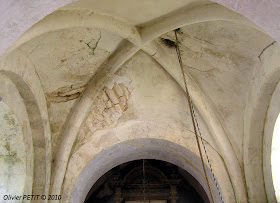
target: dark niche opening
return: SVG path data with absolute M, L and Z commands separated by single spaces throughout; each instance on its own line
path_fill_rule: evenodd
M 136 160 L 122 164 L 112 169 L 106 173 L 93 185 L 86 198 L 85 202 L 88 203 L 176 203 L 197 203 L 210 202 L 202 186 L 186 171 L 170 163 L 162 161 L 150 159 L 144 160 Z

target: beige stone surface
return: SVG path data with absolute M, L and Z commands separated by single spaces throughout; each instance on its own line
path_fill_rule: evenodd
M 97 0 L 91 1 L 93 0 L 82 0 L 66 6 L 60 9 L 65 10 L 86 9 L 91 8 L 95 12 L 111 16 L 120 19 L 129 23 L 130 24 L 137 25 L 144 24 L 155 19 L 160 18 L 165 15 L 175 11 L 185 6 L 189 7 L 193 7 L 210 2 L 206 0 L 189 0 L 181 1 L 158 0 L 141 2 L 136 0 L 121 0 L 117 2 L 112 0 L 108 0 L 103 2 Z M 156 6 L 158 9 L 154 9 Z
M 53 32 L 44 34 L 25 44 L 20 48 L 30 60 L 35 67 L 46 93 L 51 93 L 56 91 L 61 88 L 73 85 L 82 86 L 89 80 L 99 67 L 117 47 L 121 40 L 122 39 L 117 36 L 99 29 L 89 28 L 75 28 L 55 31 Z M 94 52 L 91 47 L 95 47 Z
M 268 182 L 265 183 L 264 177 L 270 175 L 270 173 L 267 169 L 267 164 L 266 166 L 268 158 L 267 155 L 268 146 L 266 146 L 267 140 L 271 139 L 272 134 L 268 135 L 264 134 L 265 123 L 270 116 L 267 112 L 274 91 L 279 81 L 279 44 L 274 43 L 265 50 L 260 58 L 262 66 L 256 69 L 255 70 L 253 78 L 250 85 L 250 90 L 248 95 L 244 118 L 244 128 L 245 126 L 244 135 L 244 165 L 246 181 L 249 188 L 248 193 L 252 201 L 266 201 L 265 193 L 267 188 L 269 196 L 269 199 L 274 199 L 271 196 L 272 189 Z M 273 111 L 277 112 L 280 105 L 274 105 Z M 274 126 L 275 122 L 271 124 Z M 272 112 L 272 109 L 268 110 Z M 265 188 L 264 185 L 268 185 Z
M 25 157 L 26 157 L 24 140 L 22 131 L 20 126 L 18 120 L 13 112 L 9 107 L 9 106 L 2 101 L 0 101 L 0 126 L 1 130 L 0 135 L 0 166 L 1 164 L 0 173 L 0 196 L 2 203 L 4 199 L 4 195 L 13 194 L 23 195 L 25 191 L 26 167 L 26 162 Z M 3 202 L 8 202 L 7 200 Z
M 0 80 L 3 84 L 0 88 L 0 97 L 11 108 L 18 120 L 18 125 L 22 132 L 22 138 L 15 138 L 16 142 L 26 146 L 25 163 L 21 166 L 26 168 L 25 188 L 17 187 L 20 191 L 44 194 L 64 194 L 63 202 L 82 202 L 89 189 L 105 171 L 121 163 L 138 158 L 157 158 L 177 164 L 192 174 L 207 191 L 207 186 L 203 178 L 182 76 L 176 54 L 173 29 L 181 28 L 178 35 L 186 79 L 209 157 L 226 202 L 275 202 L 269 163 L 272 131 L 279 108 L 276 86 L 280 80 L 279 29 L 279 15 L 280 5 L 278 1 L 242 1 L 220 0 L 215 1 L 171 0 L 142 1 L 130 0 L 113 0 L 97 1 L 81 0 L 71 4 L 67 0 L 58 2 L 49 0 L 42 2 L 36 2 L 25 0 L 21 2 L 2 0 L 0 11 L 1 23 L 0 40 Z M 0 133 L 7 132 L 6 127 L 1 127 Z M 176 148 L 180 149 L 177 153 L 173 152 Z M 93 170 L 94 163 L 99 166 Z M 137 154 L 133 155 L 133 146 Z M 114 161 L 111 157 L 115 157 L 119 161 Z M 167 148 L 160 148 L 161 143 Z M 216 190 L 214 198 L 218 198 Z
M 233 146 L 240 163 L 242 163 L 243 155 L 242 156 L 243 136 L 243 116 L 250 80 L 254 70 L 260 61 L 258 57 L 263 48 L 275 40 L 268 37 L 261 32 L 255 32 L 250 28 L 234 23 L 219 21 L 217 22 L 207 22 L 196 25 L 192 25 L 182 28 L 179 37 L 182 44 L 181 48 L 184 67 L 187 72 L 192 76 L 209 100 L 215 104 L 215 112 L 219 115 L 220 119 L 225 121 L 223 126 L 229 135 L 228 136 Z M 173 32 L 169 32 L 161 38 L 174 40 L 175 37 Z M 168 54 L 175 54 L 173 49 Z M 232 43 L 232 47 L 227 45 Z

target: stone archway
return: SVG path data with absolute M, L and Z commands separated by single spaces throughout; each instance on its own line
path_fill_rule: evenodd
M 279 101 L 280 89 L 280 84 L 279 82 L 273 92 L 272 96 L 267 113 L 266 118 L 263 142 L 263 166 L 265 185 L 267 195 L 269 202 L 276 202 L 275 195 L 275 191 L 273 183 L 271 165 L 271 153 L 273 134 L 275 124 L 280 111 Z
M 244 168 L 249 199 L 249 201 L 259 201 L 264 202 L 268 200 L 274 202 L 275 198 L 272 182 L 270 167 L 271 141 L 272 141 L 273 129 L 276 119 L 275 114 L 279 112 L 279 102 L 275 104 L 275 98 L 277 94 L 277 83 L 279 83 L 280 76 L 279 71 L 279 45 L 276 43 L 268 47 L 261 57 L 262 62 L 261 67 L 256 69 L 254 74 L 254 78 L 251 82 L 250 92 L 248 95 L 248 103 L 246 107 L 244 118 Z
M 9 105 L 18 119 L 18 126 L 23 134 L 23 140 L 18 141 L 25 145 L 25 149 L 24 151 L 25 157 L 26 178 L 24 186 L 24 194 L 48 194 L 49 188 L 50 168 L 49 161 L 50 163 L 51 154 L 50 149 L 45 136 L 46 134 L 45 129 L 46 127 L 36 99 L 28 84 L 18 75 L 14 72 L 1 70 L 0 73 L 1 75 L 0 80 L 3 84 L 0 89 L 0 93 L 1 99 Z
M 81 172 L 76 180 L 70 196 L 64 197 L 67 195 L 66 191 L 62 192 L 63 198 L 62 197 L 63 202 L 71 202 L 76 203 L 83 202 L 87 194 L 94 183 L 105 173 L 114 167 L 126 162 L 141 159 L 155 159 L 168 162 L 180 167 L 190 173 L 194 179 L 196 179 L 207 193 L 208 197 L 210 195 L 208 190 L 206 181 L 203 174 L 199 157 L 187 149 L 177 144 L 165 140 L 157 139 L 144 138 L 140 139 L 136 139 L 119 143 L 101 152 L 93 158 Z M 212 182 L 212 187 L 214 191 L 215 201 L 219 202 L 219 196 L 215 188 L 213 180 Z M 208 174 L 210 175 L 210 169 L 207 167 Z M 67 186 L 64 184 L 64 189 L 68 190 Z M 192 182 L 191 178 L 189 181 Z

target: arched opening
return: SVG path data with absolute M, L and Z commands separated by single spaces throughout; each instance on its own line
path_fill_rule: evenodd
M 0 98 L 0 152 L 0 195 L 5 201 L 9 194 L 14 195 L 24 195 L 26 176 L 26 152 L 22 130 L 17 118 L 14 113 L 7 104 L 2 101 L 1 102 L 2 98 Z
M 272 176 L 277 202 L 280 202 L 280 172 L 279 174 L 280 168 L 280 158 L 279 160 L 280 154 L 280 145 L 279 147 L 280 139 L 280 114 L 279 114 L 276 121 L 273 134 L 271 152 L 271 162 Z
M 22 141 L 26 148 L 20 153 L 23 157 L 25 161 L 26 175 L 26 179 L 24 185 L 24 192 L 21 194 L 48 194 L 50 173 L 50 167 L 47 165 L 50 161 L 51 154 L 46 143 L 45 132 L 46 121 L 44 121 L 38 104 L 38 101 L 31 90 L 31 86 L 17 74 L 11 71 L 0 70 L 0 81 L 2 85 L 0 89 L 0 95 L 2 100 L 7 104 L 8 104 L 14 113 L 18 120 L 18 125 L 23 135 Z M 17 147 L 17 144 L 13 143 L 13 147 Z M 17 195 L 20 193 L 10 193 Z M 16 185 L 19 184 L 17 180 Z
M 205 178 L 204 179 L 201 163 L 199 157 L 185 148 L 175 143 L 165 140 L 146 138 L 142 138 L 123 142 L 115 145 L 101 152 L 92 159 L 84 168 L 75 181 L 72 187 L 66 179 L 63 186 L 64 190 L 62 193 L 64 196 L 63 202 L 68 202 L 68 198 L 74 203 L 84 202 L 94 185 L 98 184 L 98 180 L 103 177 L 103 175 L 120 165 L 131 161 L 145 159 L 155 159 L 159 161 L 163 161 L 175 167 L 179 167 L 184 175 L 184 180 L 189 183 L 191 183 L 194 190 L 198 192 L 203 201 L 208 202 L 210 197 L 209 190 Z M 218 202 L 220 197 L 217 191 L 213 189 L 214 200 Z M 211 188 L 215 188 L 214 182 L 211 180 Z M 210 175 L 210 170 L 208 167 L 206 172 Z M 74 188 L 69 192 L 69 187 Z
M 92 202 L 99 203 L 109 203 L 113 202 L 128 203 L 141 203 L 145 202 L 152 203 L 163 203 L 176 202 L 180 203 L 191 202 L 209 202 L 209 201 L 205 192 L 201 186 L 194 178 L 192 182 L 190 182 L 186 179 L 191 175 L 181 168 L 170 163 L 153 159 L 149 159 L 145 160 L 136 160 L 124 163 L 115 167 L 103 175 L 92 187 L 88 194 L 85 202 L 88 203 Z M 199 186 L 199 191 L 195 190 L 192 185 L 196 185 Z

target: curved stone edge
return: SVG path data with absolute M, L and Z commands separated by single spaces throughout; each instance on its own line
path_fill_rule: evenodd
M 31 123 L 32 135 L 33 139 L 34 157 L 34 169 L 35 177 L 33 177 L 33 194 L 35 190 L 37 194 L 48 194 L 50 182 L 52 161 L 52 153 L 51 136 L 50 127 L 47 108 L 45 96 L 38 76 L 35 68 L 29 60 L 20 51 L 17 51 L 1 60 L 0 69 L 1 73 L 8 77 L 15 85 L 19 91 L 24 101 L 27 111 L 29 119 Z
M 102 167 L 107 167 L 105 163 L 109 160 L 116 162 L 115 165 L 119 165 L 123 159 L 125 161 L 138 159 L 134 156 L 140 156 L 144 153 L 152 153 L 150 158 L 159 159 L 161 157 L 167 161 L 171 162 L 177 159 L 184 160 L 192 168 L 184 168 L 190 173 L 195 171 L 198 172 L 194 178 L 199 179 L 205 184 L 203 186 L 205 191 L 208 191 L 207 185 L 205 181 L 200 160 L 198 156 L 198 151 L 193 134 L 189 135 L 187 139 L 186 139 L 180 135 L 164 135 L 146 126 L 152 125 L 144 122 L 136 121 L 130 121 L 130 122 L 121 126 L 117 129 L 111 131 L 107 130 L 97 132 L 88 143 L 77 151 L 70 160 L 63 186 L 62 194 L 64 198 L 64 202 L 68 202 L 72 192 L 73 202 L 80 201 L 84 201 L 75 199 L 77 194 L 72 191 L 74 184 L 82 184 L 83 181 L 76 178 L 81 174 L 88 176 L 94 176 L 99 174 L 101 175 L 112 168 L 100 169 L 94 173 L 90 170 L 84 173 L 84 171 L 88 164 L 97 154 L 101 154 L 105 151 L 110 151 L 110 148 L 122 143 L 131 143 L 133 152 L 127 153 L 125 147 L 121 147 L 121 151 L 122 155 L 118 154 L 119 158 L 115 160 L 113 157 L 116 152 L 110 152 L 108 156 L 104 157 L 100 160 Z M 234 197 L 234 195 L 230 181 L 222 160 L 215 151 L 210 150 L 215 163 L 214 170 L 220 171 L 217 175 L 223 190 L 227 191 L 226 198 L 228 201 Z M 167 146 L 159 144 L 160 152 L 154 150 L 153 154 L 148 148 L 146 152 L 145 144 L 136 142 L 139 140 L 147 140 L 145 139 L 159 140 L 164 142 L 168 142 L 172 145 L 176 145 L 172 150 Z M 79 193 L 86 195 L 94 182 L 85 181 L 88 185 L 78 189 Z M 137 135 L 133 133 L 133 126 L 137 126 L 137 130 L 141 125 L 145 132 Z M 215 194 L 216 201 L 218 201 L 219 197 L 215 188 L 213 181 L 212 182 L 212 188 Z M 179 153 L 180 149 L 191 152 L 191 154 L 187 153 Z M 102 142 L 103 144 L 98 143 L 105 139 L 104 136 L 107 138 L 108 142 Z M 187 145 L 191 145 L 190 149 L 183 148 Z M 89 180 L 89 177 L 84 177 L 81 179 L 85 180 Z M 91 148 L 95 150 L 89 152 L 88 148 Z M 208 171 L 209 178 L 212 175 L 208 169 Z M 141 148 L 139 152 L 135 149 L 138 147 Z M 97 167 L 97 165 L 93 163 L 92 167 Z M 164 152 L 165 156 L 159 156 Z
M 267 48 L 260 58 L 260 62 L 259 66 L 255 68 L 255 71 L 251 82 L 245 109 L 244 120 L 244 148 L 243 146 L 244 169 L 248 194 L 249 200 L 251 202 L 266 202 L 269 198 L 266 193 L 264 171 L 263 153 L 264 141 L 265 120 L 267 116 L 267 112 L 271 99 L 271 97 L 276 86 L 280 79 L 280 75 L 279 62 L 280 48 L 278 43 L 275 43 L 268 48 Z

